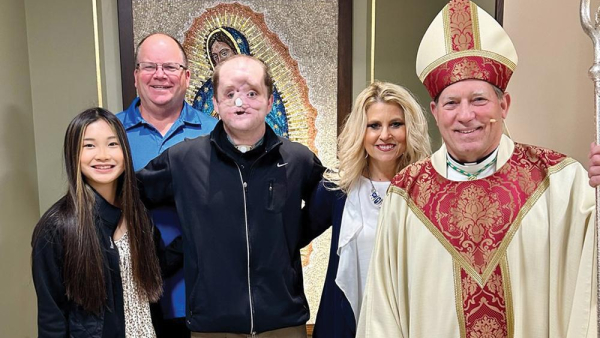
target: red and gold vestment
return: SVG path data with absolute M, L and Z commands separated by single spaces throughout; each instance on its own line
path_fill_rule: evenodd
M 445 146 L 430 158 L 410 166 L 394 177 L 380 215 L 378 230 L 357 337 L 464 337 L 468 338 L 535 337 L 596 337 L 596 305 L 593 220 L 594 192 L 588 185 L 587 173 L 578 162 L 561 154 L 542 148 L 514 143 L 504 135 L 498 153 L 495 173 L 482 179 L 458 182 L 447 179 Z

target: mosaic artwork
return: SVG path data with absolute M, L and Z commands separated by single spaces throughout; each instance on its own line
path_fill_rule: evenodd
M 326 0 L 297 0 L 291 1 L 259 0 L 234 2 L 185 0 L 160 1 L 132 0 L 133 13 L 134 45 L 145 35 L 156 32 L 162 32 L 172 35 L 182 43 L 188 55 L 191 78 L 186 97 L 187 101 L 205 114 L 214 115 L 212 103 L 213 88 L 211 78 L 214 67 L 222 60 L 234 54 L 247 54 L 259 57 L 268 65 L 274 80 L 274 101 L 273 108 L 267 117 L 267 122 L 277 134 L 305 145 L 317 154 L 326 167 L 336 166 L 337 111 L 338 1 Z M 328 231 L 302 250 L 305 289 L 311 311 L 310 323 L 314 323 L 327 267 L 331 235 Z
M 309 146 L 315 152 L 314 146 L 316 109 L 309 102 L 306 82 L 299 71 L 297 62 L 291 57 L 288 49 L 274 33 L 269 30 L 264 21 L 264 16 L 252 11 L 249 7 L 236 3 L 232 4 L 221 4 L 209 9 L 196 19 L 186 34 L 184 45 L 189 58 L 190 71 L 195 74 L 188 91 L 189 101 L 193 102 L 193 106 L 207 114 L 214 115 L 212 101 L 213 91 L 211 77 L 215 66 L 221 61 L 232 55 L 239 54 L 254 55 L 268 64 L 275 83 L 273 108 L 266 118 L 267 122 L 278 135 Z

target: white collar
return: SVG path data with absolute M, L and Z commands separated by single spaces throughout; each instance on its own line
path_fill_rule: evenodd
M 504 164 L 506 164 L 512 155 L 514 150 L 514 142 L 507 136 L 503 134 L 500 141 L 499 145 L 497 148 L 498 151 L 496 159 L 497 159 L 494 170 L 495 171 L 499 170 Z M 439 150 L 436 151 L 431 157 L 432 165 L 437 172 L 443 177 L 448 178 L 448 168 L 446 160 L 447 158 L 447 149 L 445 144 L 442 144 Z

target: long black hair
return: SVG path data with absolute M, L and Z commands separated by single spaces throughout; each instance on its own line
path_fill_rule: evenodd
M 95 194 L 83 175 L 80 166 L 80 158 L 85 130 L 90 124 L 100 120 L 105 121 L 115 132 L 123 152 L 124 162 L 124 171 L 118 179 L 117 196 L 124 218 L 127 222 L 127 228 L 131 253 L 134 281 L 150 301 L 157 301 L 162 292 L 162 281 L 153 238 L 153 229 L 147 212 L 139 197 L 130 149 L 123 126 L 116 116 L 110 112 L 101 108 L 91 108 L 77 115 L 68 126 L 64 140 L 64 159 L 68 185 L 68 192 L 45 213 L 36 226 L 33 236 L 33 243 L 37 241 L 43 232 L 50 230 L 62 238 L 64 256 L 63 277 L 67 297 L 88 311 L 100 313 L 107 300 L 104 271 L 104 260 L 94 220 L 98 217 L 95 205 Z M 42 229 L 48 225 L 56 227 L 56 229 Z

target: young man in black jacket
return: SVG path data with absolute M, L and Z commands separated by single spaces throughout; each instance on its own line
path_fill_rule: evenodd
M 187 323 L 192 332 L 192 337 L 220 337 L 224 333 L 265 337 L 306 337 L 305 324 L 309 317 L 309 311 L 303 288 L 300 249 L 325 229 L 312 228 L 304 222 L 302 202 L 309 204 L 311 192 L 319 182 L 324 169 L 317 157 L 307 147 L 277 136 L 264 121 L 273 103 L 273 82 L 264 63 L 256 58 L 244 55 L 237 55 L 217 65 L 213 77 L 215 95 L 213 102 L 221 120 L 209 136 L 185 141 L 170 148 L 150 163 L 138 175 L 143 187 L 145 198 L 149 204 L 175 203 L 182 226 L 184 245 L 184 270 L 186 283 Z

